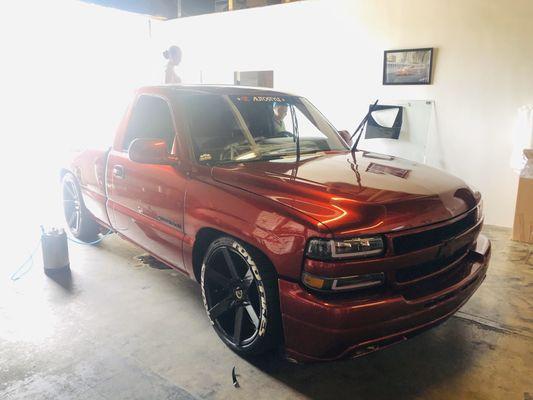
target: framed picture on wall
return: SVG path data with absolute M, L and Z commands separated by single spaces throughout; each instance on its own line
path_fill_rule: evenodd
M 431 84 L 432 74 L 432 68 L 433 48 L 420 48 L 417 49 L 386 50 L 384 53 L 383 70 L 383 85 L 424 85 Z

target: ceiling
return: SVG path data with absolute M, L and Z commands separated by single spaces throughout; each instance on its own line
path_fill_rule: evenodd
M 80 0 L 87 3 L 91 3 L 137 13 L 149 15 L 157 18 L 168 19 L 197 15 L 221 11 L 226 11 L 229 9 L 238 9 L 277 4 L 299 0 Z

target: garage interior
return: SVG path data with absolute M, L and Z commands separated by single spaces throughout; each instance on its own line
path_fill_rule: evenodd
M 531 166 L 522 162 L 522 151 L 533 146 L 533 24 L 533 2 L 526 0 L 455 0 L 445 1 L 405 0 L 318 0 L 284 1 L 256 0 L 208 0 L 108 1 L 50 0 L 32 3 L 12 2 L 0 5 L 5 21 L 0 29 L 7 62 L 2 67 L 4 146 L 2 168 L 4 224 L 0 292 L 0 399 L 304 399 L 533 399 L 533 199 L 520 185 L 531 184 Z M 375 99 L 427 106 L 422 149 L 403 148 L 396 154 L 456 175 L 483 193 L 485 218 L 483 233 L 492 241 L 492 256 L 485 281 L 469 301 L 445 323 L 394 346 L 355 359 L 296 365 L 277 353 L 247 358 L 237 356 L 220 341 L 205 313 L 199 284 L 148 256 L 144 250 L 111 234 L 93 246 L 69 241 L 70 272 L 61 275 L 44 275 L 39 226 L 65 228 L 58 173 L 73 151 L 109 144 L 135 88 L 163 83 L 165 61 L 161 53 L 171 45 L 179 45 L 184 56 L 176 71 L 184 83 L 265 86 L 306 96 L 337 128 L 352 132 Z M 383 85 L 384 50 L 433 48 L 432 78 L 428 85 Z M 373 151 L 395 152 L 385 145 Z M 236 388 L 231 375 L 234 367 L 238 384 Z M 374 145 L 363 139 L 361 147 Z

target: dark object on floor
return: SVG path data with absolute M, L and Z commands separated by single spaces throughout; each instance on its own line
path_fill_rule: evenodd
M 234 366 L 232 370 L 232 378 L 233 386 L 237 388 L 241 387 L 240 386 L 237 380 L 237 376 L 235 366 Z
M 41 238 L 43 259 L 43 265 L 45 273 L 53 272 L 68 269 L 69 267 L 69 257 L 67 235 L 63 229 L 53 228 L 47 231 L 42 230 Z
M 147 265 L 152 268 L 157 269 L 171 269 L 167 265 L 161 262 L 152 256 L 148 254 L 143 254 L 136 257 L 140 262 Z

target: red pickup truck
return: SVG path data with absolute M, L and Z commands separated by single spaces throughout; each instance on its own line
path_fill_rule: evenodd
M 386 155 L 351 150 L 345 135 L 340 135 L 318 110 L 303 97 L 264 89 L 203 85 L 145 87 L 138 91 L 108 150 L 87 150 L 75 156 L 70 165 L 61 171 L 65 216 L 73 236 L 90 243 L 107 229 L 138 245 L 163 262 L 200 283 L 208 317 L 220 338 L 238 354 L 257 354 L 283 346 L 288 357 L 300 361 L 327 360 L 360 355 L 396 343 L 447 319 L 468 300 L 485 278 L 490 254 L 490 242 L 480 232 L 483 220 L 481 196 L 456 177 L 424 165 Z

